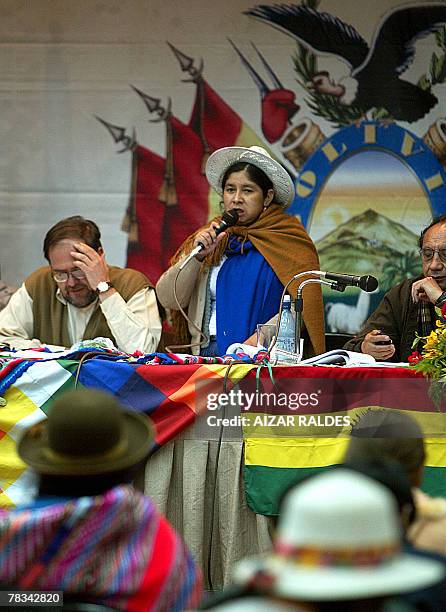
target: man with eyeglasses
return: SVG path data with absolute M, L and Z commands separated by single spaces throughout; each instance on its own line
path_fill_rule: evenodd
M 436 317 L 434 306 L 441 307 L 446 300 L 446 215 L 441 215 L 433 220 L 421 233 L 419 241 L 423 277 L 415 279 L 407 279 L 387 292 L 375 311 L 368 319 L 359 333 L 344 346 L 345 349 L 369 354 L 379 361 L 390 360 L 398 362 L 406 361 L 413 351 L 412 345 L 416 335 L 426 336 L 434 329 Z
M 59 222 L 47 231 L 42 250 L 50 266 L 41 267 L 30 275 L 13 295 L 8 304 L 0 313 L 0 342 L 17 349 L 38 347 L 44 345 L 54 348 L 70 347 L 75 343 L 100 337 L 108 337 L 119 350 L 129 353 L 139 350 L 146 353 L 155 352 L 161 335 L 161 323 L 154 289 L 143 274 L 135 270 L 118 268 L 107 264 L 101 242 L 100 230 L 95 223 L 80 216 L 73 216 Z

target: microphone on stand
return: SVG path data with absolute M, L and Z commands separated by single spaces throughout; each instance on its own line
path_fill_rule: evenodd
M 306 285 L 314 283 L 328 286 L 332 289 L 342 292 L 345 290 L 345 285 L 333 280 L 324 280 L 321 278 L 310 278 L 305 280 L 299 285 L 295 302 L 295 311 L 296 315 L 295 324 L 295 341 L 296 351 L 300 351 L 302 321 L 303 300 L 303 290 Z M 302 359 L 303 352 L 299 355 Z M 320 275 L 325 274 L 321 272 Z M 336 276 L 342 276 L 341 274 Z
M 352 286 L 356 286 L 360 288 L 366 292 L 372 292 L 378 288 L 378 280 L 374 277 L 370 275 L 360 276 L 351 275 L 326 272 L 320 272 L 321 277 L 331 280 L 336 281 L 339 285 Z
M 237 224 L 239 217 L 238 211 L 234 209 L 226 212 L 223 215 L 219 225 L 215 230 L 216 236 L 217 236 L 223 232 L 228 228 Z M 179 270 L 181 270 L 186 266 L 189 261 L 204 249 L 205 249 L 205 245 L 200 242 L 189 254 L 183 261 L 179 267 Z
M 303 304 L 303 289 L 307 284 L 316 283 L 329 286 L 333 290 L 343 292 L 347 286 L 357 286 L 367 292 L 374 292 L 378 287 L 378 280 L 371 275 L 361 276 L 333 273 L 317 270 L 308 270 L 296 274 L 287 282 L 283 290 L 282 296 L 282 300 L 289 285 L 294 281 L 305 276 L 311 276 L 301 283 L 298 288 L 295 303 L 296 320 L 295 325 L 295 340 L 296 352 L 300 349 Z M 279 322 L 282 311 L 282 305 L 279 311 Z

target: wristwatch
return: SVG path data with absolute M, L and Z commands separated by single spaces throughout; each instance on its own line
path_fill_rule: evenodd
M 102 281 L 100 282 L 99 282 L 96 288 L 96 289 L 98 293 L 103 293 L 108 291 L 109 289 L 113 287 L 112 283 L 106 281 Z
M 437 307 L 441 307 L 446 300 L 446 291 L 442 293 L 436 301 L 434 305 Z

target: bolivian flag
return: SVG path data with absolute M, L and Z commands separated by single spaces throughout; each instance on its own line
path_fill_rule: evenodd
M 427 455 L 423 490 L 432 495 L 446 497 L 446 413 L 435 405 L 429 396 L 429 381 L 422 376 L 406 368 L 354 368 L 344 369 L 332 367 L 280 367 L 274 369 L 274 385 L 268 380 L 268 372 L 262 371 L 260 379 L 265 387 L 265 380 L 278 398 L 280 394 L 288 398 L 288 404 L 261 406 L 261 402 L 247 412 L 243 425 L 245 445 L 245 462 L 244 479 L 248 504 L 254 512 L 266 515 L 277 515 L 280 498 L 287 488 L 307 476 L 318 472 L 329 466 L 342 462 L 348 443 L 352 424 L 370 407 L 407 411 L 419 424 L 424 432 Z M 292 410 L 290 401 L 291 393 L 294 393 Z

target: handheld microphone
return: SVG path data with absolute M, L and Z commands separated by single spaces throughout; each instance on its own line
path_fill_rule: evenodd
M 327 279 L 335 281 L 341 285 L 350 286 L 356 286 L 360 288 L 366 292 L 372 292 L 378 288 L 378 280 L 374 277 L 370 275 L 361 276 L 342 274 L 326 272 L 321 272 L 321 276 Z
M 223 215 L 219 225 L 215 230 L 216 236 L 217 236 L 228 228 L 238 223 L 239 213 L 236 209 L 225 212 Z M 200 242 L 193 250 L 194 256 L 200 252 L 205 248 L 205 245 Z
M 215 230 L 216 236 L 217 236 L 223 232 L 228 228 L 234 225 L 238 222 L 239 216 L 238 211 L 234 209 L 226 212 L 223 215 L 219 225 Z M 205 245 L 200 242 L 189 254 L 183 261 L 179 267 L 180 270 L 194 257 L 204 249 Z

